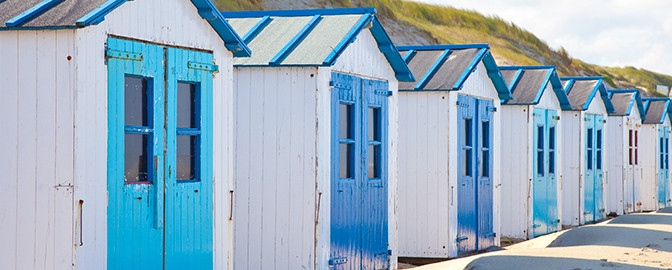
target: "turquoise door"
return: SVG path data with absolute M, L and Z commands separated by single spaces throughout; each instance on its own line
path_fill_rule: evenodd
M 108 187 L 109 198 L 108 211 L 108 269 L 183 269 L 188 268 L 213 269 L 212 218 L 212 78 L 214 69 L 212 54 L 166 47 L 120 39 L 108 38 L 107 50 L 108 80 Z
M 330 269 L 346 269 L 350 270 L 367 269 L 389 269 L 388 219 L 387 146 L 388 82 L 364 79 L 355 76 L 332 72 L 332 131 L 331 236 Z
M 598 221 L 606 218 L 604 203 L 604 137 L 606 136 L 604 133 L 604 125 L 606 121 L 603 115 L 595 115 L 595 152 L 594 150 L 595 155 L 594 159 L 595 161 L 595 171 L 594 175 L 595 177 L 593 182 L 594 186 L 594 221 Z
M 493 102 L 489 100 L 485 100 L 463 95 L 458 95 L 457 107 L 458 127 L 458 146 L 460 150 L 458 154 L 458 185 L 457 189 L 458 213 L 458 222 L 457 240 L 458 252 L 481 250 L 494 245 L 493 208 L 492 166 L 494 158 L 492 153 L 493 133 L 492 115 L 495 109 Z
M 559 223 L 557 207 L 556 152 L 556 129 L 558 117 L 556 111 L 543 109 L 535 108 L 533 114 L 534 120 L 534 138 L 533 160 L 534 158 L 533 173 L 533 215 L 532 236 L 534 237 L 552 232 L 557 231 L 557 224 Z
M 596 115 L 586 114 L 585 121 L 586 142 L 585 155 L 586 164 L 585 162 L 584 186 L 584 218 L 585 222 L 592 222 L 602 220 L 605 216 L 603 202 L 603 136 L 604 138 L 603 129 L 605 121 L 603 115 Z
M 670 205 L 670 194 L 669 171 L 669 140 L 670 128 L 661 126 L 657 129 L 659 134 L 658 137 L 659 141 L 658 150 L 659 159 L 658 190 L 658 202 L 659 208 L 663 208 Z

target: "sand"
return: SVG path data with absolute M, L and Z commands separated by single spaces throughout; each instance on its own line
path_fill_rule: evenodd
M 672 208 L 667 208 L 654 213 L 639 213 L 622 216 L 597 224 L 584 226 L 540 237 L 507 247 L 503 250 L 413 268 L 414 270 L 485 269 L 558 269 L 580 270 L 595 269 L 672 269 Z

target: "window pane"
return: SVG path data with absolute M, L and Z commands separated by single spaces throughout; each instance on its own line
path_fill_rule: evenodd
M 554 174 L 555 160 L 554 150 L 549 150 L 549 174 Z
M 177 112 L 177 128 L 197 128 L 196 113 L 196 85 L 187 83 L 178 83 L 177 92 L 176 110 Z
M 489 150 L 486 150 L 482 151 L 482 163 L 481 161 L 482 166 L 481 171 L 481 176 L 484 177 L 488 177 L 489 175 L 490 167 Z
M 587 131 L 587 148 L 592 148 L 593 146 L 593 130 L 592 128 L 588 128 Z
M 597 130 L 596 139 L 596 148 L 598 149 L 602 149 L 602 130 Z
M 347 144 L 341 143 L 339 151 L 339 164 L 340 178 L 354 178 L 352 167 L 353 144 Z
M 147 79 L 126 76 L 125 79 L 124 102 L 125 125 L 136 126 L 148 126 L 148 96 L 149 98 Z
M 588 170 L 592 170 L 593 168 L 593 153 L 592 149 L 588 149 L 587 154 L 587 168 Z
M 638 145 L 638 132 L 639 131 L 635 130 L 635 133 L 634 144 L 636 148 Z
M 176 140 L 177 152 L 177 180 L 196 180 L 196 148 L 197 136 L 177 136 Z
M 482 137 L 481 135 L 482 141 L 482 147 L 485 148 L 489 148 L 489 141 L 490 143 L 489 136 L 489 122 L 482 122 Z
M 124 182 L 144 182 L 149 181 L 148 176 L 148 141 L 149 135 L 139 134 L 125 134 L 125 154 L 125 165 Z
M 537 129 L 537 174 L 541 176 L 545 175 L 544 174 L 544 126 L 538 126 Z
M 633 148 L 630 148 L 629 151 L 629 164 L 632 165 L 634 160 L 633 159 Z
M 629 130 L 629 147 L 633 147 L 633 130 Z
M 464 145 L 468 146 L 472 146 L 472 120 L 470 119 L 464 119 Z
M 368 177 L 371 178 L 380 178 L 380 155 L 379 150 L 380 152 L 380 146 L 374 145 L 369 145 L 368 148 L 367 152 L 368 158 Z
M 348 139 L 352 139 L 352 120 L 351 122 L 352 116 L 352 110 L 353 106 L 351 105 L 344 104 L 340 104 L 339 109 L 339 124 L 340 128 L 339 135 L 340 133 L 340 138 Z
M 464 160 L 463 161 L 463 175 L 467 176 L 471 176 L 472 174 L 472 158 L 473 160 L 472 153 L 472 149 L 463 149 Z
M 549 150 L 554 150 L 555 148 L 555 127 L 551 127 L 549 130 Z
M 635 148 L 634 153 L 635 151 L 635 164 L 638 164 L 638 148 Z
M 597 155 L 596 160 L 596 168 L 597 170 L 601 170 L 602 168 L 602 151 L 601 149 L 597 149 L 596 152 Z
M 379 116 L 380 118 L 380 109 L 376 108 L 369 108 L 368 113 L 368 140 L 373 141 L 380 141 L 380 121 Z
M 537 129 L 537 149 L 543 151 L 544 147 L 544 127 L 542 126 L 538 126 Z

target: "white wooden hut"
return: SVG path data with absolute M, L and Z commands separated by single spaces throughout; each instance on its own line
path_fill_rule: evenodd
M 209 0 L 75 1 L 0 0 L 0 124 L 0 171 L 4 172 L 0 197 L 0 269 L 151 269 L 226 268 L 229 262 L 229 183 L 232 179 L 232 120 L 232 55 L 250 55 L 247 49 Z
M 671 127 L 670 122 L 672 118 L 672 106 L 669 98 L 646 98 L 642 100 L 646 111 L 646 117 L 641 128 L 640 152 L 640 156 L 643 172 L 640 186 L 641 202 L 641 211 L 653 211 L 663 207 L 670 206 L 669 156 L 669 146 Z
M 399 190 L 399 233 L 399 256 L 440 258 L 455 257 L 460 252 L 480 250 L 499 244 L 499 224 L 500 126 L 500 101 L 512 98 L 510 92 L 498 69 L 487 44 L 470 45 L 406 46 L 398 47 L 418 81 L 400 83 L 399 108 Z
M 608 169 L 605 192 L 606 212 L 612 214 L 621 215 L 635 211 L 640 211 L 641 200 L 639 192 L 642 173 L 639 148 L 640 142 L 640 131 L 642 124 L 642 120 L 646 118 L 643 104 L 638 90 L 609 90 L 609 95 L 615 111 L 609 114 L 608 120 L 610 127 L 607 140 L 612 143 L 606 144 L 610 155 L 606 160 Z
M 578 225 L 601 220 L 606 217 L 604 206 L 604 180 L 607 169 L 604 159 L 608 156 L 606 147 L 607 141 L 607 123 L 608 113 L 612 113 L 614 109 L 603 82 L 604 77 L 561 77 L 563 86 L 572 106 L 572 110 L 563 111 L 561 117 L 563 124 L 563 138 L 562 173 L 560 182 L 562 193 L 561 221 L 563 225 Z
M 223 13 L 237 32 L 241 34 L 252 51 L 252 57 L 234 58 L 234 68 L 235 152 L 233 234 L 233 269 L 396 269 L 396 216 L 398 81 L 413 81 L 413 76 L 378 20 L 374 8 L 339 9 L 248 12 Z
M 562 174 L 562 128 L 561 111 L 572 109 L 556 70 L 553 66 L 500 67 L 500 70 L 514 98 L 503 102 L 501 111 L 501 130 L 502 134 L 501 169 L 502 196 L 500 215 L 504 217 L 501 222 L 501 235 L 507 237 L 529 239 L 560 230 L 561 226 L 559 211 L 561 203 L 559 179 Z

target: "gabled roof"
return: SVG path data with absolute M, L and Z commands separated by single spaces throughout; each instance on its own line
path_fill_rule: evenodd
M 646 112 L 640 95 L 639 90 L 631 89 L 608 90 L 608 93 L 614 107 L 615 112 L 608 114 L 614 116 L 626 116 L 630 115 L 635 104 L 639 112 L 641 119 L 645 120 L 646 116 Z
M 566 94 L 563 88 L 555 67 L 553 66 L 500 66 L 499 69 L 512 94 L 513 99 L 505 101 L 503 104 L 510 105 L 535 105 L 539 103 L 544 91 L 550 83 L 562 109 L 571 111 L 572 107 Z
M 489 50 L 489 44 L 474 44 L 470 45 L 437 45 L 415 46 L 397 46 L 409 67 L 417 78 L 422 78 L 415 83 L 399 82 L 399 91 L 446 91 L 461 90 L 465 81 L 475 69 L 479 62 L 483 62 L 489 77 L 497 90 L 499 98 L 503 100 L 507 100 L 512 98 L 511 93 L 498 68 Z
M 243 39 L 253 52 L 250 58 L 234 58 L 234 66 L 332 66 L 350 43 L 354 42 L 361 31 L 368 28 L 378 44 L 379 51 L 384 55 L 395 72 L 397 79 L 401 81 L 414 81 L 413 75 L 395 47 L 377 18 L 375 8 L 348 8 L 342 9 L 285 10 L 279 11 L 260 11 L 222 12 L 234 29 L 243 35 Z
M 646 111 L 646 120 L 643 121 L 644 124 L 663 124 L 666 116 L 672 121 L 672 108 L 670 105 L 670 98 L 643 98 L 642 100 L 644 103 L 644 107 Z
M 560 80 L 572 106 L 572 110 L 587 110 L 589 107 L 595 96 L 599 94 L 605 106 L 608 113 L 614 113 L 614 108 L 608 96 L 608 93 L 603 82 L 605 78 L 601 77 L 561 77 Z
M 0 0 L 0 31 L 7 30 L 30 30 L 53 29 L 76 29 L 98 24 L 103 21 L 106 15 L 126 2 L 128 0 L 90 0 L 86 1 L 76 0 Z M 224 42 L 226 47 L 237 56 L 250 56 L 250 51 L 240 38 L 224 19 L 210 0 L 190 0 L 198 10 L 199 15 L 210 24 Z

